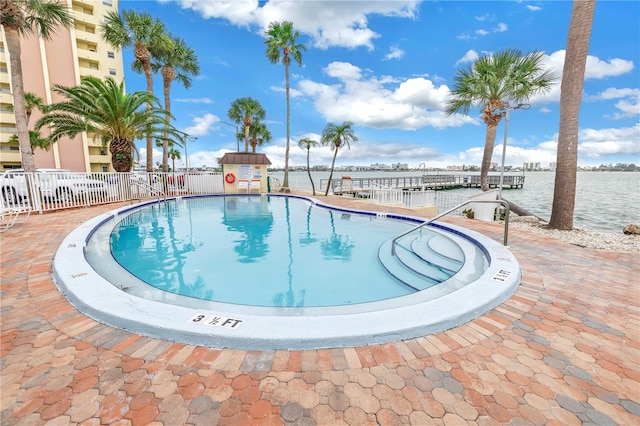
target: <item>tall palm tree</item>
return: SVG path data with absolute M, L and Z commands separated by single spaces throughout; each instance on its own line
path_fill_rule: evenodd
M 310 173 L 310 161 L 309 163 L 310 155 L 310 151 L 311 147 L 314 147 L 318 145 L 318 142 L 312 139 L 308 138 L 303 138 L 298 141 L 298 146 L 302 148 L 307 148 L 307 172 L 311 183 L 313 196 L 315 193 L 315 188 L 313 180 Z
M 172 39 L 168 47 L 158 53 L 157 57 L 152 58 L 151 66 L 154 71 L 160 70 L 163 80 L 165 109 L 169 112 L 166 118 L 168 122 L 171 110 L 170 95 L 172 81 L 177 80 L 187 89 L 191 86 L 191 76 L 197 76 L 200 71 L 198 60 L 194 50 L 189 47 L 183 39 L 177 37 Z M 169 145 L 168 137 L 166 134 L 162 146 L 163 152 L 162 169 L 166 173 L 168 164 L 168 153 Z
M 271 141 L 272 136 L 266 124 L 256 119 L 251 125 L 249 129 L 250 140 L 250 144 L 252 148 L 252 152 L 255 153 L 256 152 L 256 148 L 259 144 L 260 146 L 264 143 L 267 143 Z
M 555 177 L 554 194 L 551 216 L 549 226 L 554 229 L 569 230 L 573 228 L 577 171 L 577 163 L 579 115 L 586 63 L 595 8 L 595 0 L 574 0 L 570 22 L 561 87 L 560 106 L 560 120 L 557 151 L 557 165 Z
M 494 147 L 497 127 L 505 113 L 506 104 L 511 102 L 515 104 L 525 102 L 532 96 L 539 93 L 544 93 L 550 90 L 556 78 L 552 70 L 543 70 L 544 53 L 536 51 L 523 55 L 519 49 L 507 49 L 491 55 L 487 55 L 479 58 L 468 68 L 459 70 L 454 79 L 455 83 L 445 110 L 447 114 L 461 113 L 467 116 L 472 106 L 479 104 L 482 108 L 482 118 L 487 126 L 481 172 L 481 187 L 483 191 L 489 190 L 488 179 L 488 174 Z
M 335 162 L 339 148 L 346 144 L 347 149 L 350 149 L 350 141 L 355 143 L 358 139 L 355 134 L 353 128 L 353 123 L 349 121 L 345 121 L 340 125 L 336 125 L 332 123 L 328 123 L 323 130 L 321 141 L 321 145 L 330 145 L 334 153 L 331 166 L 331 170 L 325 193 L 327 197 L 331 184 L 332 177 L 334 170 Z
M 109 11 L 100 25 L 99 29 L 101 37 L 110 45 L 118 49 L 133 47 L 136 60 L 131 67 L 137 72 L 143 71 L 146 79 L 148 93 L 153 97 L 153 80 L 151 68 L 151 58 L 159 52 L 165 49 L 170 42 L 170 37 L 166 34 L 164 25 L 160 20 L 147 13 L 141 13 L 126 10 L 119 13 L 115 11 Z M 147 172 L 153 171 L 153 133 L 150 129 L 146 133 L 146 168 Z M 146 105 L 149 110 L 153 109 L 153 102 Z
M 282 22 L 271 22 L 265 34 L 267 38 L 265 42 L 267 46 L 266 55 L 269 60 L 272 64 L 283 62 L 285 69 L 286 116 L 286 138 L 285 161 L 285 169 L 283 182 L 281 191 L 285 192 L 289 192 L 288 176 L 288 170 L 290 143 L 290 98 L 289 67 L 292 56 L 296 62 L 300 66 L 302 62 L 302 53 L 307 48 L 302 44 L 296 42 L 300 32 L 294 30 L 292 21 L 284 21 Z
M 176 171 L 175 166 L 175 160 L 181 158 L 181 154 L 180 151 L 172 147 L 168 149 L 168 156 L 171 160 L 172 162 L 172 166 L 171 170 L 174 172 Z
M 249 152 L 249 133 L 251 124 L 255 120 L 259 121 L 264 119 L 266 115 L 266 112 L 258 101 L 250 97 L 244 97 L 236 99 L 232 102 L 227 114 L 230 119 L 236 123 L 244 125 L 245 143 L 245 152 Z
M 71 87 L 54 85 L 54 92 L 68 99 L 48 106 L 46 114 L 35 124 L 38 130 L 45 126 L 51 126 L 51 140 L 56 141 L 63 136 L 73 137 L 82 132 L 91 132 L 101 138 L 104 146 L 108 146 L 112 156 L 112 165 L 117 172 L 130 172 L 133 162 L 133 154 L 135 150 L 135 139 L 142 137 L 149 128 L 158 137 L 164 134 L 167 123 L 165 117 L 166 111 L 161 108 L 158 99 L 147 92 L 136 92 L 129 94 L 125 92 L 124 83 L 117 84 L 110 76 L 104 80 L 94 77 L 85 77 L 79 86 Z M 169 131 L 174 138 L 179 138 L 179 132 L 170 126 Z M 145 107 L 149 102 L 154 106 L 150 109 Z
M 44 39 L 50 39 L 57 26 L 72 27 L 73 19 L 67 7 L 60 3 L 43 0 L 0 0 L 0 23 L 5 34 L 8 52 L 10 57 L 10 68 L 16 126 L 21 155 L 22 168 L 27 172 L 35 172 L 35 162 L 30 143 L 23 77 L 21 63 L 21 50 L 20 39 L 21 35 L 35 35 Z

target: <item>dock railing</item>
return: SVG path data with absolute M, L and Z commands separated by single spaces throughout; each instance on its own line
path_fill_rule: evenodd
M 505 209 L 504 229 L 503 236 L 503 245 L 508 246 L 508 236 L 509 222 L 510 208 L 509 203 L 503 200 L 468 200 L 420 224 L 397 236 L 392 240 L 391 247 L 391 255 L 395 257 L 397 240 L 428 225 L 436 220 L 445 216 L 463 207 L 468 204 L 475 203 L 482 203 L 501 204 Z

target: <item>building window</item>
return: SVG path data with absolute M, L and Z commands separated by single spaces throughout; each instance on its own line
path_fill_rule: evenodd
M 104 5 L 111 7 L 112 6 L 112 2 L 109 0 L 103 0 L 102 4 L 103 2 L 103 6 Z
M 109 69 L 109 74 L 112 75 L 116 75 L 116 70 L 112 68 Z
M 108 51 L 107 54 L 108 58 L 115 58 L 115 55 L 113 51 Z
M 90 69 L 97 70 L 99 69 L 98 64 L 92 63 L 90 63 L 89 66 Z
M 103 166 L 105 165 L 101 166 L 102 172 L 108 172 L 109 170 L 108 171 L 108 166 Z
M 106 150 L 102 149 L 98 152 L 100 152 L 100 155 L 107 155 L 107 154 Z

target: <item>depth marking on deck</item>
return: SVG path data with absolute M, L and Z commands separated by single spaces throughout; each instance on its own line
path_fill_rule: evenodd
M 505 282 L 507 278 L 511 275 L 511 271 L 501 270 L 499 270 L 492 278 L 492 280 L 498 281 Z
M 232 318 L 218 315 L 196 314 L 187 320 L 187 322 L 192 323 L 205 325 L 210 326 L 229 328 L 233 329 L 238 327 L 245 321 L 242 319 Z

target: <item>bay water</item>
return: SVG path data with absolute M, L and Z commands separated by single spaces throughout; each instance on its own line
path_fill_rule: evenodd
M 607 232 L 620 233 L 627 224 L 640 224 L 640 172 L 604 172 L 578 171 L 574 215 L 574 228 L 590 228 Z M 555 172 L 547 171 L 525 172 L 524 188 L 518 189 L 503 189 L 503 197 L 545 220 L 550 220 L 553 199 Z M 370 171 L 350 172 L 334 171 L 333 179 L 346 175 L 357 178 L 421 176 L 423 171 L 406 171 L 402 172 Z M 306 171 L 289 172 L 289 188 L 296 189 L 311 190 L 311 184 Z M 325 185 L 330 173 L 311 171 L 317 193 L 324 192 L 325 188 L 320 188 L 321 178 Z M 481 189 L 471 188 L 447 190 L 448 193 L 467 196 L 479 193 Z M 444 175 L 463 175 L 467 173 L 452 171 L 439 171 Z M 269 172 L 282 181 L 284 172 Z

